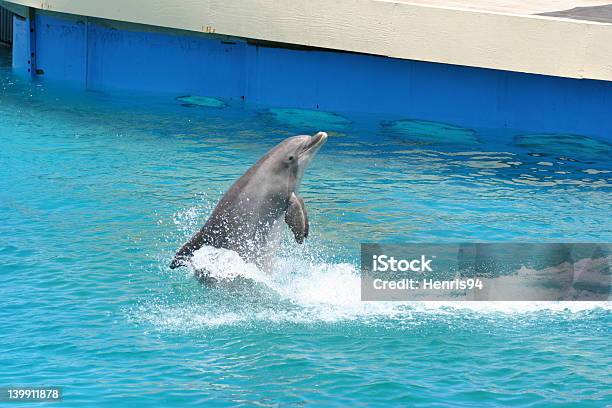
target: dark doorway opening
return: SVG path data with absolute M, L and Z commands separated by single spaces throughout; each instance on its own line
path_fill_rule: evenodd
M 13 13 L 6 9 L 0 6 L 0 46 L 11 47 L 13 39 Z

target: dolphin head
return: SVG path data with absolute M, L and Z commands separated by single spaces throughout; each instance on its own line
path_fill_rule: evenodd
M 327 139 L 327 133 L 323 132 L 319 132 L 313 136 L 305 135 L 294 136 L 286 139 L 280 143 L 270 151 L 262 159 L 259 164 L 259 168 L 265 171 L 269 181 L 285 194 L 289 194 L 297 190 L 304 174 L 310 163 L 321 147 Z
M 328 136 L 326 132 L 319 132 L 313 136 L 297 136 L 301 144 L 296 148 L 297 158 L 297 170 L 296 189 L 300 183 L 305 171 L 316 154 L 317 154 L 321 147 L 326 141 Z

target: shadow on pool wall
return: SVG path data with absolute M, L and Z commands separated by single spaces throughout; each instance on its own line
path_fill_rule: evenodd
M 447 123 L 471 128 L 518 129 L 522 132 L 579 134 L 612 141 L 612 82 L 572 79 L 397 59 L 343 52 L 311 49 L 292 49 L 258 45 L 242 39 L 231 39 L 56 13 L 37 11 L 34 19 L 35 35 L 29 36 L 30 20 L 14 18 L 13 68 L 27 75 L 29 69 L 30 53 L 36 51 L 35 71 L 44 78 L 69 81 L 91 90 L 125 90 L 167 92 L 176 95 L 200 95 L 276 107 L 304 108 L 343 113 L 348 112 L 368 113 Z

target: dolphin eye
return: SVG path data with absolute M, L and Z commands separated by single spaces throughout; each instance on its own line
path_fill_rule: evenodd
M 288 159 L 289 161 L 293 161 L 294 157 L 293 155 L 289 156 Z

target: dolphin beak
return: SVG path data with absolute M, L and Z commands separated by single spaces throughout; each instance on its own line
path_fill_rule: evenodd
M 318 132 L 318 133 L 311 137 L 308 143 L 304 148 L 302 152 L 302 154 L 312 151 L 315 151 L 319 149 L 326 141 L 328 137 L 327 133 L 325 132 Z

